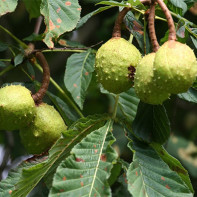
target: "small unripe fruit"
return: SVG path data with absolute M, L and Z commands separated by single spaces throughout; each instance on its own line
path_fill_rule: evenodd
M 141 61 L 139 63 L 136 69 L 135 79 L 134 81 L 135 89 L 136 93 L 140 99 L 141 100 L 146 103 L 154 105 L 162 104 L 164 100 L 169 99 L 167 98 L 171 95 L 170 94 L 164 91 L 159 87 L 155 84 L 155 80 L 153 70 L 153 65 L 155 57 L 155 53 L 151 53 L 143 57 Z
M 132 87 L 132 83 L 130 78 L 129 77 L 130 71 L 129 73 L 129 69 L 132 65 L 132 67 L 136 67 L 138 63 L 141 58 L 141 55 L 137 48 L 133 45 L 124 39 L 122 38 L 112 38 L 100 47 L 96 55 L 96 62 L 95 64 L 96 70 L 98 77 L 98 81 L 102 84 L 104 88 L 110 92 L 117 94 L 126 91 Z
M 61 132 L 65 131 L 67 128 L 62 118 L 58 112 L 56 111 L 54 107 L 43 103 L 36 107 L 36 116 L 33 122 L 28 126 L 21 129 L 20 130 L 20 134 L 21 140 L 24 146 L 29 153 L 34 154 L 40 154 L 45 151 L 53 145 L 57 139 L 61 136 Z
M 182 93 L 187 91 L 189 87 L 191 87 L 197 76 L 197 65 L 196 58 L 193 51 L 187 45 L 180 43 L 176 41 L 167 41 L 167 42 L 162 45 L 162 46 L 157 52 L 155 57 L 154 66 L 155 69 L 154 74 L 157 80 L 156 81 L 157 84 L 164 87 L 163 88 L 164 90 L 174 94 Z
M 26 88 L 20 85 L 10 85 L 12 86 L 7 86 L 0 89 L 0 130 L 8 130 L 8 131 L 20 129 L 22 127 L 26 126 L 32 121 L 33 121 L 35 114 L 35 106 L 34 101 L 31 95 L 31 92 Z

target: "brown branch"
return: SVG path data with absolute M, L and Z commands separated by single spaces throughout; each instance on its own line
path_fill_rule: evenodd
M 39 90 L 36 94 L 32 95 L 33 98 L 35 103 L 38 104 L 42 103 L 42 101 L 43 97 L 44 97 L 49 85 L 50 79 L 50 71 L 49 66 L 46 59 L 45 58 L 45 57 L 41 52 L 37 52 L 36 54 L 36 58 L 39 60 L 41 67 L 42 65 L 43 71 L 43 77 L 42 84 Z
M 159 5 L 164 13 L 166 17 L 168 24 L 169 31 L 169 35 L 168 40 L 176 40 L 176 32 L 174 22 L 169 10 L 166 5 L 162 0 L 156 0 Z
M 151 4 L 151 0 L 140 0 L 141 3 L 145 5 L 150 5 Z
M 131 8 L 126 7 L 120 12 L 119 13 L 117 19 L 116 19 L 112 35 L 112 38 L 117 38 L 115 37 L 120 38 L 121 36 L 121 25 L 125 16 L 130 9 Z
M 42 23 L 43 17 L 41 16 L 40 15 L 37 19 L 34 29 L 34 34 L 39 34 L 40 28 Z
M 150 7 L 150 10 L 148 19 L 148 23 L 149 33 L 152 45 L 153 51 L 156 52 L 157 52 L 157 51 L 159 48 L 160 47 L 158 42 L 157 39 L 155 29 L 155 2 L 153 2 Z

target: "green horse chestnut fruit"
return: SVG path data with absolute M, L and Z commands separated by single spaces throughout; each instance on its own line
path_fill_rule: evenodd
M 170 94 L 162 90 L 159 89 L 155 82 L 155 81 L 153 69 L 153 65 L 155 57 L 155 53 L 151 53 L 143 57 L 141 61 L 139 63 L 136 69 L 135 77 L 134 82 L 135 89 L 136 93 L 140 99 L 141 100 L 145 103 L 151 104 L 154 105 L 162 104 L 164 100 L 169 99 L 167 98 L 171 95 Z
M 113 93 L 118 94 L 127 90 L 132 87 L 132 83 L 130 78 L 129 77 L 130 73 L 129 71 L 131 67 L 136 67 L 138 63 L 141 59 L 141 55 L 137 48 L 133 45 L 124 39 L 122 38 L 112 38 L 100 47 L 96 55 L 96 61 L 95 66 L 97 74 L 98 80 L 106 90 Z
M 34 101 L 31 95 L 31 92 L 26 88 L 20 85 L 9 85 L 11 86 L 7 86 L 0 89 L 0 130 L 6 130 L 10 131 L 19 129 L 22 127 L 26 126 L 31 122 L 32 122 L 35 116 L 35 106 Z
M 61 132 L 65 131 L 67 128 L 62 118 L 59 113 L 59 112 L 56 111 L 54 107 L 44 103 L 43 103 L 36 107 L 36 116 L 34 120 L 31 124 L 24 128 L 20 129 L 20 134 L 21 140 L 24 146 L 29 153 L 34 154 L 40 154 L 50 148 L 61 135 Z
M 162 46 L 156 53 L 154 64 L 154 74 L 156 79 L 156 83 L 164 90 L 174 94 L 182 93 L 187 91 L 189 87 L 191 87 L 197 76 L 197 64 L 195 55 L 192 49 L 185 44 L 180 43 L 176 41 L 167 41 L 167 42 L 162 45 Z

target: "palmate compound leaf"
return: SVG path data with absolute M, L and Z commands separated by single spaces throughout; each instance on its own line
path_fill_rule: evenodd
M 78 3 L 78 0 L 50 0 L 42 0 L 40 10 L 45 19 L 46 28 L 44 41 L 49 48 L 53 48 L 54 46 L 54 42 L 53 44 L 52 38 L 57 38 L 62 34 L 66 32 L 72 31 L 76 26 L 80 18 L 81 7 Z
M 92 73 L 94 70 L 95 54 L 92 53 L 91 49 L 90 49 L 86 52 L 71 55 L 68 59 L 66 69 L 64 80 L 65 85 L 68 90 L 71 94 L 76 103 L 78 104 L 81 109 L 83 108 L 83 104 L 85 99 L 85 95 L 92 78 Z
M 13 187 L 15 187 L 15 189 L 12 193 L 11 197 L 26 197 L 28 193 L 30 193 L 32 189 L 36 186 L 43 177 L 50 182 L 50 179 L 51 181 L 54 173 L 55 173 L 56 169 L 63 159 L 64 159 L 69 155 L 72 148 L 83 138 L 91 132 L 99 128 L 104 125 L 104 124 L 108 118 L 109 117 L 94 115 L 96 116 L 91 116 L 84 118 L 82 118 L 79 120 L 74 124 L 70 126 L 68 131 L 64 133 L 63 134 L 62 138 L 59 139 L 49 151 L 49 155 L 47 160 L 27 169 L 23 169 L 21 172 L 20 178 L 17 182 L 13 183 Z
M 114 138 L 111 133 L 112 129 L 112 122 L 110 119 L 103 127 L 98 129 L 94 131 L 85 138 L 70 151 L 74 154 L 70 156 L 64 161 L 61 164 L 57 169 L 56 173 L 53 180 L 53 185 L 49 197 L 63 196 L 66 197 L 81 196 L 86 197 L 84 196 L 92 197 L 96 196 L 105 197 L 111 196 L 111 191 L 107 181 L 110 175 L 110 172 L 113 166 L 113 162 L 115 162 L 117 158 L 117 154 L 111 146 L 114 141 Z
M 1 0 L 0 3 L 0 16 L 1 16 L 10 12 L 13 12 L 16 8 L 18 1 L 19 0 Z
M 133 197 L 192 197 L 193 195 L 190 190 L 176 172 L 172 171 L 169 167 L 159 156 L 156 151 L 147 144 L 137 141 L 129 144 L 129 148 L 134 151 L 134 158 L 127 172 L 128 188 Z

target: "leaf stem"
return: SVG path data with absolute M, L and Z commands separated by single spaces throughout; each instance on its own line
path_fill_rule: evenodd
M 25 49 L 27 48 L 27 45 L 15 36 L 8 30 L 2 26 L 0 24 L 0 29 L 4 31 L 14 39 L 19 45 Z
M 12 60 L 10 59 L 0 59 L 0 61 L 6 62 L 10 62 Z
M 119 95 L 120 94 L 116 95 L 115 100 L 114 108 L 112 116 L 112 119 L 115 120 L 117 112 L 118 104 L 119 99 Z
M 64 91 L 50 76 L 50 81 L 54 86 L 62 95 L 68 102 L 75 110 L 79 115 L 80 117 L 84 117 L 80 110 L 78 108 L 75 104 Z M 41 72 L 43 72 L 41 67 L 38 63 L 34 63 L 35 67 Z
M 87 51 L 86 50 L 74 49 L 73 49 L 46 49 L 41 51 L 44 53 L 49 52 L 80 52 L 78 53 L 83 52 Z

